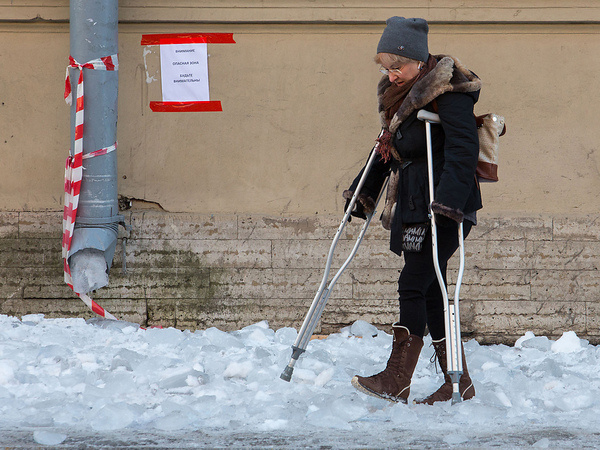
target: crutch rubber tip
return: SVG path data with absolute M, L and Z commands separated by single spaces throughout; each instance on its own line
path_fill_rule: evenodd
M 281 379 L 290 383 L 293 372 L 293 367 L 287 366 L 286 367 L 280 376 Z

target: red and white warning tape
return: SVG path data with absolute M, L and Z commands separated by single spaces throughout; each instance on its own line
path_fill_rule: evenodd
M 116 150 L 117 146 L 117 142 L 111 146 L 91 152 L 82 156 L 83 160 L 92 158 L 98 156 L 104 155 Z
M 75 135 L 73 153 L 66 159 L 65 174 L 65 193 L 63 223 L 62 256 L 64 265 L 64 280 L 72 290 L 74 288 L 68 261 L 76 219 L 83 171 L 82 160 L 106 154 L 116 149 L 116 143 L 111 146 L 83 155 L 84 98 L 84 86 L 83 69 L 114 71 L 118 70 L 118 56 L 114 55 L 96 59 L 83 64 L 78 63 L 73 57 L 69 56 L 70 63 L 66 70 L 65 89 L 64 97 L 67 104 L 72 105 L 71 81 L 69 75 L 69 68 L 74 68 L 79 70 L 77 89 L 75 126 Z M 75 292 L 92 311 L 101 316 L 109 319 L 118 320 L 113 315 L 106 311 L 86 294 Z

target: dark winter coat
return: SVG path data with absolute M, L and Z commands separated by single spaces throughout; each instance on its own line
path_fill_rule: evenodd
M 393 136 L 392 159 L 386 163 L 378 156 L 360 193 L 376 199 L 387 176 L 390 175 L 385 206 L 381 218 L 385 228 L 391 230 L 390 248 L 394 253 L 401 254 L 402 232 L 403 224 L 412 224 L 428 222 L 429 197 L 427 171 L 425 123 L 417 119 L 417 114 L 420 109 L 438 112 L 442 125 L 432 124 L 432 143 L 434 167 L 434 211 L 459 222 L 463 220 L 464 214 L 473 213 L 482 207 L 480 190 L 475 175 L 478 157 L 479 146 L 473 108 L 478 99 L 481 81 L 453 57 L 436 56 L 438 63 L 432 70 L 414 85 L 388 127 Z M 377 87 L 380 96 L 391 82 L 385 76 Z M 362 175 L 362 171 L 348 190 L 354 191 Z M 385 124 L 382 111 L 382 124 Z

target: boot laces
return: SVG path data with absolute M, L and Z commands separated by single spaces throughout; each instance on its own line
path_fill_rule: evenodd
M 440 373 L 438 369 L 438 365 L 442 371 L 443 373 L 442 363 L 440 359 L 436 350 L 436 348 L 432 342 L 431 346 L 435 349 L 430 359 L 430 364 L 433 364 L 435 368 L 436 372 L 436 374 Z M 445 349 L 444 348 L 440 350 L 441 353 L 445 353 Z M 436 363 L 437 360 L 437 365 Z
M 387 364 L 386 369 L 390 369 L 394 373 L 399 374 L 403 371 L 404 363 L 405 347 L 410 344 L 410 338 L 404 341 L 399 343 L 393 342 L 392 354 L 391 354 Z

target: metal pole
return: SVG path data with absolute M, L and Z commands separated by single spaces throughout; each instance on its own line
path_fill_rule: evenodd
M 85 160 L 79 201 L 79 205 L 72 242 L 70 264 L 74 266 L 87 258 L 91 251 L 103 255 L 106 263 L 106 272 L 111 267 L 117 241 L 118 225 L 122 218 L 118 213 L 117 170 L 117 155 L 115 151 Z M 70 0 L 70 55 L 81 64 L 118 53 L 118 0 Z M 84 100 L 85 108 L 85 120 L 83 132 L 83 155 L 111 146 L 116 142 L 117 126 L 118 71 L 95 70 L 83 69 L 85 84 Z M 74 149 L 75 125 L 75 101 L 71 108 L 71 149 Z M 70 68 L 72 91 L 76 92 L 78 72 Z M 95 289 L 103 286 L 92 286 Z

